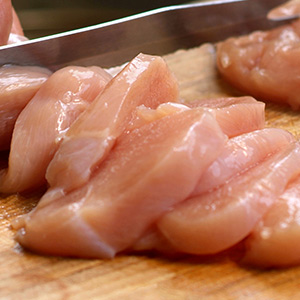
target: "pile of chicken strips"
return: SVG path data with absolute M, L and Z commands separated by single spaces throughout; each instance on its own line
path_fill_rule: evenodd
M 239 247 L 241 253 L 238 263 L 258 267 L 286 267 L 300 264 L 300 143 L 293 134 L 283 129 L 266 127 L 265 122 L 265 102 L 273 102 L 300 111 L 300 20 L 295 19 L 288 24 L 266 31 L 257 31 L 245 36 L 233 37 L 211 46 L 216 50 L 216 64 L 221 77 L 244 95 L 240 97 L 196 99 L 188 101 L 179 96 L 178 81 L 163 57 L 140 53 L 115 74 L 98 66 L 83 67 L 69 66 L 53 72 L 43 67 L 3 65 L 0 70 L 0 151 L 8 153 L 7 164 L 0 170 L 0 194 L 5 195 L 34 191 L 44 187 L 44 192 L 35 209 L 13 221 L 11 229 L 16 231 L 16 241 L 25 249 L 41 254 L 85 258 L 112 258 L 117 255 L 128 255 L 143 251 L 156 251 L 164 255 L 180 253 L 195 255 L 213 255 Z M 1 0 L 0 5 L 4 15 L 0 19 L 0 45 L 26 40 L 21 25 L 9 0 Z M 300 14 L 300 1 L 294 0 L 272 10 L 267 17 L 274 18 Z

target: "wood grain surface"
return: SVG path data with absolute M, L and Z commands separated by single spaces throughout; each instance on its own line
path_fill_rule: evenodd
M 19 215 L 29 211 L 34 207 L 38 200 L 39 196 L 27 196 L 13 195 L 2 199 L 0 203 L 0 299 L 43 299 L 47 300 L 56 299 L 103 299 L 110 300 L 115 299 L 130 300 L 141 299 L 157 300 L 240 299 L 281 299 L 300 299 L 300 267 L 286 269 L 265 271 L 246 268 L 233 261 L 225 254 L 212 257 L 205 257 L 185 256 L 173 258 L 168 258 L 153 254 L 143 255 L 122 255 L 110 260 L 94 260 L 72 259 L 53 257 L 44 257 L 24 251 L 14 240 L 14 233 L 10 226 L 11 221 Z M 213 45 L 205 45 L 188 51 L 182 50 L 164 57 L 180 82 L 181 97 L 187 101 L 197 98 L 211 97 L 228 95 L 235 96 L 240 94 L 227 85 L 219 76 L 216 70 L 214 49 Z M 266 113 L 266 125 L 288 129 L 298 136 L 300 132 L 300 114 L 282 106 L 267 104 Z

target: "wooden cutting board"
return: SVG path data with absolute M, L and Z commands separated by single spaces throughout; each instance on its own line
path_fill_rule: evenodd
M 149 255 L 127 255 L 119 256 L 112 260 L 94 260 L 72 259 L 53 257 L 45 257 L 26 252 L 14 241 L 14 233 L 9 224 L 15 217 L 31 210 L 38 200 L 38 196 L 25 197 L 14 195 L 2 199 L 0 203 L 0 299 L 65 299 L 79 300 L 86 299 L 159 300 L 240 299 L 300 299 L 300 267 L 280 270 L 261 271 L 240 266 L 223 255 L 205 258 L 190 256 L 168 258 L 153 254 Z M 235 96 L 240 94 L 227 85 L 219 76 L 215 67 L 215 54 L 213 45 L 205 45 L 187 51 L 181 50 L 165 57 L 170 67 L 174 72 L 180 82 L 181 97 L 188 101 L 192 99 L 227 95 Z M 282 106 L 268 104 L 266 110 L 266 125 L 288 129 L 298 136 L 300 132 L 300 114 Z

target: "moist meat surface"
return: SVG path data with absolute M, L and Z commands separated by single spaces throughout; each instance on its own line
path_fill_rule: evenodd
M 300 62 L 298 58 L 300 51 L 300 21 L 298 19 L 289 25 L 282 26 L 266 32 L 261 31 L 257 31 L 245 36 L 239 37 L 233 37 L 217 44 L 217 61 L 218 69 L 227 81 L 247 95 L 251 95 L 257 99 L 263 100 L 269 102 L 275 102 L 291 106 L 295 110 L 299 109 L 300 105 L 300 83 Z

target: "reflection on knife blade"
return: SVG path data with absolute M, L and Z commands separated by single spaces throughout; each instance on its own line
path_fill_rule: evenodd
M 0 47 L 0 64 L 40 65 L 55 70 L 67 65 L 74 64 L 86 66 L 96 64 L 105 67 L 109 67 L 121 64 L 129 60 L 140 52 L 162 55 L 180 48 L 188 48 L 196 46 L 204 42 L 215 42 L 233 35 L 238 35 L 258 29 L 267 29 L 273 27 L 276 23 L 266 19 L 267 12 L 272 8 L 283 3 L 285 0 L 227 0 L 225 1 L 209 1 L 195 4 L 172 6 L 162 8 L 101 24 L 33 40 L 15 46 L 11 45 Z

